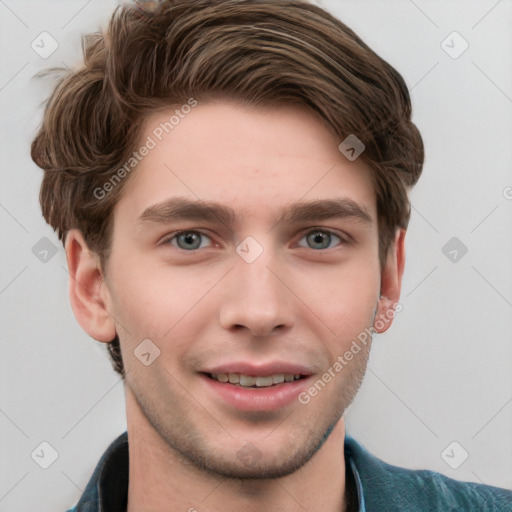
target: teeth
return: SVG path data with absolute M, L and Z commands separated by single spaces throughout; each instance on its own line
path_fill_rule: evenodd
M 235 384 L 239 383 L 239 376 L 238 374 L 234 374 L 230 373 L 229 376 L 229 381 L 231 384 Z
M 239 382 L 241 386 L 246 387 L 253 386 L 256 384 L 256 380 L 257 380 L 255 377 L 243 375 L 240 375 L 240 379 Z
M 211 374 L 212 378 L 222 383 L 228 383 L 241 386 L 242 387 L 267 387 L 285 382 L 291 382 L 300 379 L 300 374 L 277 374 L 269 376 L 259 376 L 257 377 L 232 373 L 226 374 L 225 372 L 220 374 Z
M 267 387 L 272 385 L 273 383 L 273 381 L 272 376 L 269 376 L 263 377 L 260 376 L 256 378 L 256 386 L 259 387 Z

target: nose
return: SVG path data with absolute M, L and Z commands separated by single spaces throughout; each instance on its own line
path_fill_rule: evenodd
M 255 337 L 264 337 L 284 332 L 292 326 L 294 318 L 294 296 L 287 282 L 291 280 L 290 274 L 284 272 L 275 259 L 265 252 L 255 261 L 248 263 L 236 255 L 235 268 L 226 276 L 225 291 L 220 310 L 220 323 L 223 328 L 230 331 L 246 329 Z

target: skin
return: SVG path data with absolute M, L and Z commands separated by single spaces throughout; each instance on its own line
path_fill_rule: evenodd
M 359 388 L 367 364 L 370 342 L 306 405 L 297 400 L 275 411 L 244 412 L 227 404 L 207 387 L 197 373 L 210 364 L 238 360 L 260 363 L 278 360 L 303 364 L 313 372 L 316 381 L 347 350 L 360 333 L 369 328 L 399 300 L 404 264 L 405 230 L 398 230 L 384 270 L 379 265 L 376 202 L 368 168 L 360 158 L 351 163 L 338 149 L 339 141 L 316 114 L 300 107 L 247 108 L 231 101 L 200 103 L 143 159 L 130 177 L 115 212 L 111 255 L 104 270 L 78 230 L 69 231 L 66 241 L 72 307 L 81 326 L 95 339 L 107 343 L 118 333 L 126 372 L 125 388 L 130 457 L 128 512 L 167 510 L 250 511 L 345 510 L 344 412 Z M 229 227 L 213 218 L 209 221 L 170 220 L 164 223 L 142 222 L 138 218 L 150 206 L 175 197 L 219 202 L 236 210 L 240 222 Z M 285 207 L 294 201 L 350 197 L 368 213 L 372 222 L 364 223 L 353 218 L 337 218 L 290 225 L 280 220 Z M 235 252 L 238 245 L 251 235 L 264 250 L 253 263 L 248 263 Z M 160 356 L 147 367 L 133 353 L 143 339 L 149 339 L 160 349 Z M 142 141 L 174 112 L 155 113 L 146 120 Z M 172 236 L 182 230 L 198 230 L 205 234 L 196 246 Z M 249 466 L 236 453 L 249 442 L 258 450 L 258 460 Z M 325 249 L 311 233 L 316 229 L 326 230 Z M 375 330 L 385 332 L 393 321 L 388 321 Z

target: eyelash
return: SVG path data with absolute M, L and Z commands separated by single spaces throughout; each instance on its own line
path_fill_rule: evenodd
M 177 239 L 178 236 L 186 234 L 198 234 L 211 240 L 211 237 L 207 234 L 200 230 L 189 229 L 191 230 L 184 230 L 171 234 L 162 240 L 161 245 L 172 245 L 178 249 L 185 252 L 197 252 L 201 247 L 194 249 L 189 250 L 183 249 L 174 244 L 171 243 L 172 240 Z M 311 234 L 316 233 L 323 233 L 337 238 L 341 241 L 338 245 L 348 244 L 351 242 L 349 240 L 330 230 L 325 229 L 321 228 L 312 228 L 304 233 L 300 239 L 301 240 Z M 334 248 L 330 248 L 322 249 L 316 249 L 310 248 L 311 250 L 320 251 L 326 251 Z

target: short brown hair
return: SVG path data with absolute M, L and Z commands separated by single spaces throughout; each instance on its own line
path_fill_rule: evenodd
M 112 233 L 112 212 L 122 193 L 126 179 L 100 200 L 92 191 L 104 186 L 135 149 L 145 117 L 156 110 L 187 102 L 192 97 L 202 102 L 215 98 L 232 98 L 254 106 L 267 106 L 291 103 L 304 105 L 319 113 L 341 142 L 352 133 L 366 145 L 361 157 L 371 168 L 376 196 L 379 230 L 379 259 L 382 268 L 398 228 L 407 228 L 410 216 L 409 190 L 418 180 L 422 170 L 424 155 L 422 139 L 411 119 L 411 103 L 407 88 L 400 74 L 366 45 L 351 29 L 323 9 L 304 0 L 166 0 L 156 12 L 143 13 L 136 5 L 116 7 L 107 31 L 85 35 L 82 40 L 84 63 L 79 69 L 68 71 L 59 81 L 47 103 L 42 124 L 31 146 L 32 160 L 45 171 L 40 192 L 40 202 L 44 218 L 55 230 L 63 243 L 69 229 L 78 228 L 91 248 L 98 253 L 103 265 L 108 257 Z M 108 346 L 115 370 L 124 377 L 118 336 Z

